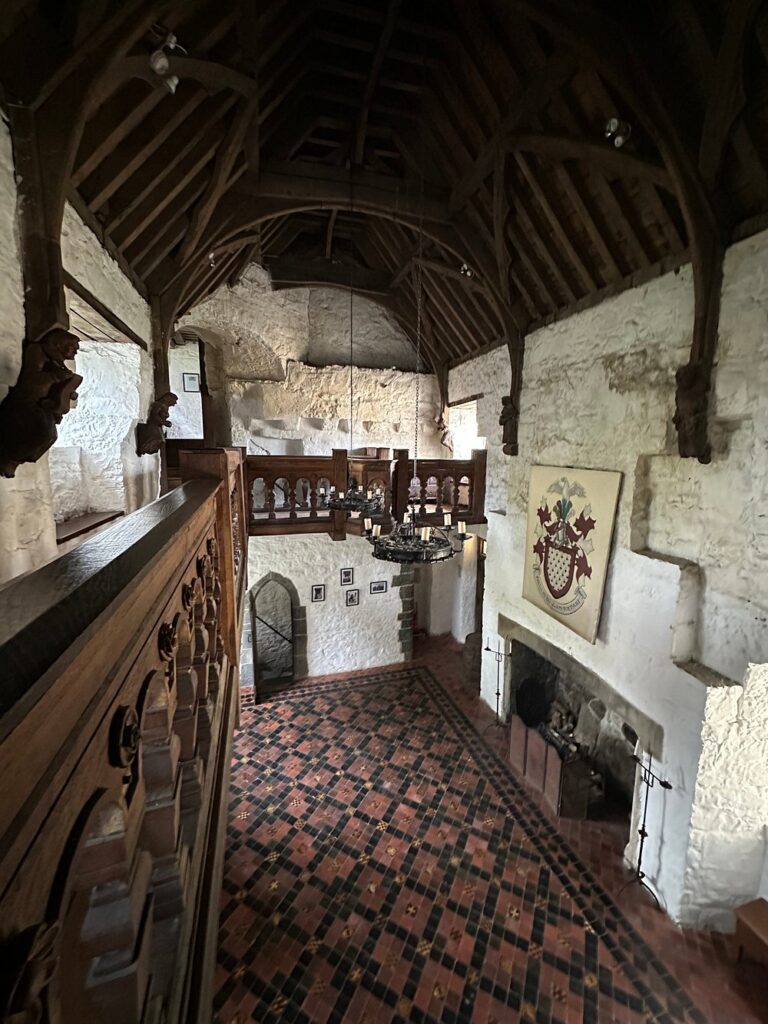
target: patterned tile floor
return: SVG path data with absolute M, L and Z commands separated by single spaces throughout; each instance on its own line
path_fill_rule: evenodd
M 767 1006 L 765 981 L 749 969 L 737 978 L 722 949 L 700 935 L 691 940 L 631 889 L 620 905 L 608 894 L 621 887 L 620 834 L 592 823 L 566 823 L 567 840 L 495 752 L 506 740 L 479 701 L 459 689 L 457 649 L 444 643 L 426 649 L 423 661 L 374 673 L 294 684 L 289 692 L 276 690 L 255 707 L 252 691 L 244 693 L 241 729 L 236 738 L 215 999 L 216 1024 L 296 1022 L 490 1024 L 523 1021 L 551 1024 L 658 1021 L 667 1024 L 738 1024 L 761 1020 L 758 1008 Z

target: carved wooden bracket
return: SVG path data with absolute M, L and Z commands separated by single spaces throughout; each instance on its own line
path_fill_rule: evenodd
M 19 378 L 0 406 L 0 475 L 12 478 L 21 463 L 37 461 L 53 444 L 57 437 L 57 426 L 77 398 L 77 390 L 83 379 L 67 367 L 65 361 L 73 359 L 79 347 L 78 337 L 56 326 L 40 339 L 25 346 Z
M 158 453 L 165 441 L 164 428 L 170 427 L 169 412 L 170 407 L 176 404 L 179 397 L 172 392 L 167 392 L 155 400 L 151 405 L 146 422 L 137 424 L 136 431 L 136 452 L 138 456 Z

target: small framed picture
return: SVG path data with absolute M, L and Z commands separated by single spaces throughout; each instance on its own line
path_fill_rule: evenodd
M 340 580 L 341 586 L 351 586 L 354 582 L 354 568 L 342 568 L 340 571 Z
M 198 373 L 188 372 L 183 372 L 183 391 L 200 393 L 200 376 Z
M 359 606 L 359 589 L 355 589 L 351 589 L 346 592 L 346 606 Z
M 317 585 L 312 585 L 311 590 L 311 600 L 313 603 L 325 601 L 325 595 L 326 597 L 325 589 L 326 589 L 324 584 L 319 584 Z
M 384 580 L 380 581 L 372 581 L 370 584 L 370 594 L 379 594 L 386 593 L 388 589 L 388 582 Z

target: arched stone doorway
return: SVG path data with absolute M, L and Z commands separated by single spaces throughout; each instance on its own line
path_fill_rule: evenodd
M 258 693 L 259 684 L 298 679 L 307 675 L 307 650 L 306 609 L 300 604 L 298 592 L 291 580 L 271 571 L 255 584 L 250 591 L 251 634 L 253 647 L 254 685 Z

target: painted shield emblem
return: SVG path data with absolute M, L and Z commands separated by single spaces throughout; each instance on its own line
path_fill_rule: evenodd
M 558 600 L 565 596 L 572 586 L 578 551 L 577 546 L 563 546 L 555 543 L 547 537 L 544 543 L 545 550 L 543 562 L 543 574 L 548 589 L 554 599 Z

